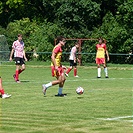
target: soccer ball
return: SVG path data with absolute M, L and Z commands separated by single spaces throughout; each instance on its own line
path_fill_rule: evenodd
M 80 95 L 84 93 L 84 89 L 81 87 L 77 87 L 76 89 L 76 93 Z

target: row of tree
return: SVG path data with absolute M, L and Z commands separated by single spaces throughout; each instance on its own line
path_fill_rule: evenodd
M 19 33 L 23 34 L 23 38 L 26 46 L 26 51 L 32 51 L 35 49 L 40 52 L 51 52 L 54 42 L 54 38 L 58 36 L 58 35 L 62 35 L 67 38 L 97 38 L 101 36 L 107 40 L 108 49 L 110 53 L 128 53 L 133 47 L 133 4 L 132 0 L 33 0 L 0 0 L 0 34 L 4 34 L 6 36 L 8 43 L 11 49 L 12 42 L 17 38 L 17 34 Z M 89 53 L 95 53 L 95 46 L 94 44 L 98 42 L 86 41 L 82 48 L 82 52 Z M 48 60 L 49 56 L 43 56 L 43 55 L 38 58 L 41 60 Z

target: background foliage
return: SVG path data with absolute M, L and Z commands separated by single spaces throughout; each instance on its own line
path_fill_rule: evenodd
M 58 35 L 62 35 L 67 38 L 97 38 L 101 36 L 107 40 L 108 49 L 110 53 L 128 53 L 130 49 L 133 49 L 133 15 L 132 17 L 133 11 L 133 4 L 132 0 L 33 0 L 35 1 L 29 0 L 1 0 L 0 5 L 0 34 L 4 34 L 7 38 L 8 43 L 11 49 L 12 42 L 15 40 L 18 33 L 22 33 L 26 48 L 26 51 L 30 52 L 34 50 L 41 52 L 51 52 L 54 42 L 54 38 L 58 36 Z M 82 52 L 91 53 L 95 52 L 95 44 L 98 42 L 87 42 L 83 45 Z M 39 60 L 47 60 L 51 57 L 44 55 L 39 56 Z

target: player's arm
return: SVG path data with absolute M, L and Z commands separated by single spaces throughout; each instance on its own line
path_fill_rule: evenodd
M 10 55 L 10 56 L 9 60 L 12 61 L 12 57 L 14 52 L 14 48 L 12 48 Z
M 23 56 L 25 60 L 26 61 L 27 61 L 26 54 L 25 55 L 25 50 L 23 50 Z
M 107 49 L 105 52 L 107 56 L 107 61 L 109 61 L 109 54 Z
M 57 71 L 58 69 L 58 67 L 55 60 L 56 54 L 57 53 L 52 52 L 52 54 L 51 59 L 54 66 Z

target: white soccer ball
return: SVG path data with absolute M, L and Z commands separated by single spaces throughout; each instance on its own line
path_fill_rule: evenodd
M 80 95 L 84 93 L 84 89 L 81 87 L 77 87 L 76 89 L 76 93 Z

